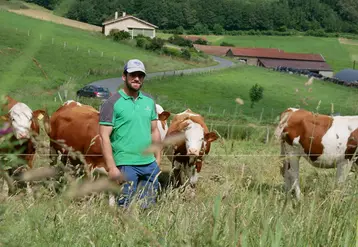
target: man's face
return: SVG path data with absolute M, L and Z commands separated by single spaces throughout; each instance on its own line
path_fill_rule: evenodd
M 144 79 L 145 75 L 143 72 L 135 72 L 131 73 L 127 73 L 127 75 L 122 74 L 122 78 L 126 85 L 129 90 L 134 91 L 136 92 L 140 90 L 143 84 Z

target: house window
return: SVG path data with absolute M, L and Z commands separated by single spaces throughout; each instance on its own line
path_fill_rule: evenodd
M 132 35 L 133 32 L 133 36 L 136 36 L 140 34 L 145 36 L 152 37 L 153 35 L 153 30 L 147 29 L 132 28 L 128 28 L 130 34 Z

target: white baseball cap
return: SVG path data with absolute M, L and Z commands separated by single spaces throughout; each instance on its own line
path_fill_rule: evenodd
M 145 74 L 146 74 L 145 70 L 145 66 L 144 66 L 143 62 L 137 59 L 132 59 L 128 61 L 124 67 L 124 71 L 128 71 L 126 72 L 131 73 L 139 71 L 144 73 Z

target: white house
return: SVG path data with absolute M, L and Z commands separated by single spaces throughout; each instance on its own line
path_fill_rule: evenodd
M 110 31 L 113 29 L 123 30 L 128 32 L 131 34 L 132 38 L 137 35 L 140 34 L 154 38 L 156 34 L 155 31 L 158 27 L 150 23 L 140 19 L 131 15 L 126 15 L 126 12 L 123 12 L 122 17 L 118 18 L 118 12 L 115 12 L 115 18 L 102 23 L 102 31 L 106 36 L 109 35 Z

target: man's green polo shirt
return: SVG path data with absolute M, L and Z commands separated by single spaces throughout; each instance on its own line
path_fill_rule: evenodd
M 122 165 L 145 165 L 151 163 L 156 160 L 154 154 L 146 155 L 142 154 L 143 150 L 152 143 L 151 128 L 151 121 L 158 119 L 154 100 L 152 99 L 150 95 L 140 92 L 136 99 L 127 95 L 122 89 L 119 92 L 113 95 L 101 106 L 100 113 L 100 125 L 114 126 L 110 137 L 114 159 L 117 166 Z

